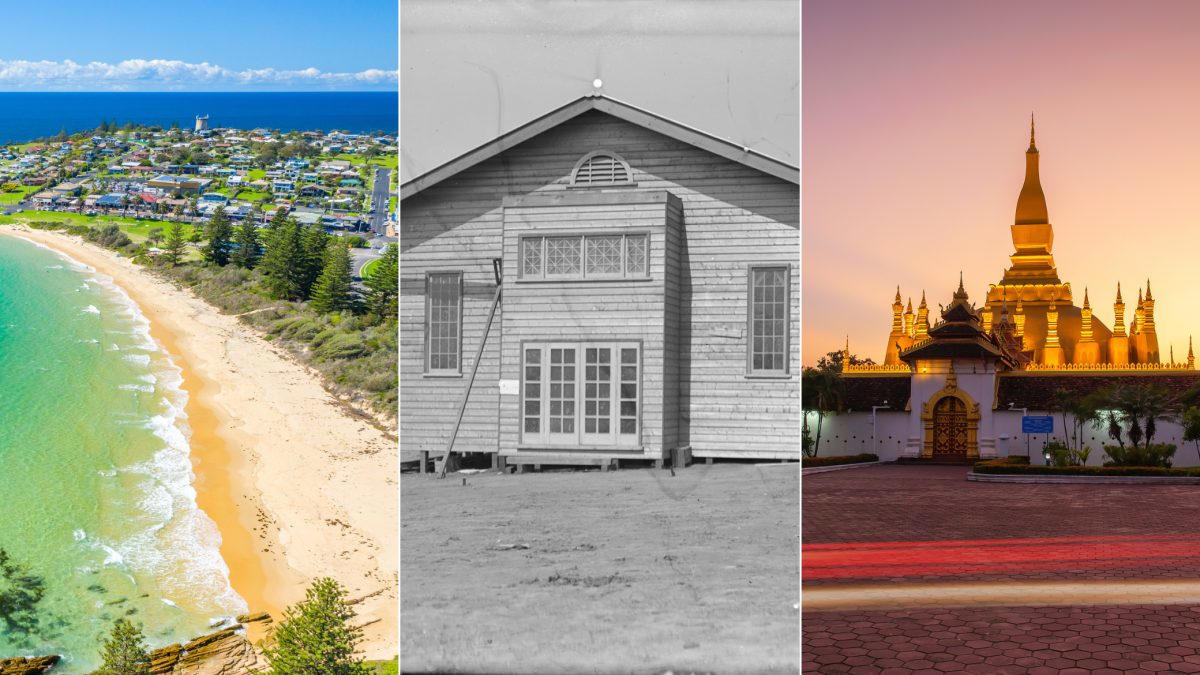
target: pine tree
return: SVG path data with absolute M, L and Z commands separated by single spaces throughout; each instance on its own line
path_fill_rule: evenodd
M 233 230 L 231 222 L 223 207 L 218 205 L 204 233 L 208 241 L 202 251 L 203 255 L 206 260 L 219 266 L 224 266 L 229 263 L 231 245 L 233 236 Z
M 261 257 L 261 244 L 257 226 L 254 222 L 247 219 L 238 229 L 236 236 L 236 247 L 231 255 L 232 262 L 239 267 L 249 270 L 257 266 Z
M 321 314 L 338 312 L 351 306 L 351 272 L 349 248 L 345 242 L 333 244 L 329 249 L 326 263 L 320 277 L 313 287 L 310 305 L 312 309 Z
M 361 630 L 353 628 L 347 622 L 357 615 L 345 602 L 347 592 L 332 578 L 321 578 L 306 590 L 306 599 L 291 608 L 284 610 L 284 619 L 275 630 L 275 647 L 266 649 L 265 654 L 274 675 L 367 675 L 371 672 L 361 661 L 354 658 L 355 647 L 362 638 Z
M 302 299 L 308 299 L 311 295 L 312 288 L 323 271 L 329 246 L 330 237 L 324 230 L 323 224 L 319 220 L 303 229 L 302 238 L 302 251 L 299 259 L 301 270 L 301 282 L 300 289 Z
M 376 263 L 368 277 L 363 282 L 368 289 L 367 302 L 373 313 L 385 318 L 396 318 L 398 311 L 398 247 L 395 243 L 387 247 L 382 258 Z
M 181 222 L 176 221 L 170 226 L 164 247 L 163 259 L 173 267 L 179 264 L 183 259 L 186 242 L 184 235 L 184 227 Z
M 136 627 L 122 619 L 118 619 L 113 628 L 110 638 L 105 641 L 103 652 L 103 666 L 91 675 L 150 675 L 150 658 L 145 646 L 141 629 Z
M 304 268 L 302 264 L 303 247 L 301 227 L 294 219 L 285 217 L 274 220 L 266 238 L 266 251 L 261 266 L 268 278 L 267 287 L 275 297 L 290 300 L 303 299 L 302 286 Z

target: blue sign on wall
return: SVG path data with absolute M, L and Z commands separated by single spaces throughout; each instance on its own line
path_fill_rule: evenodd
M 1027 416 L 1022 418 L 1022 433 L 1045 434 L 1049 434 L 1053 432 L 1053 416 Z

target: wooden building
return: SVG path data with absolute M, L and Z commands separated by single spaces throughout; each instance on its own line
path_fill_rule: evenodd
M 495 453 L 508 461 L 626 459 L 663 461 L 678 450 L 696 457 L 799 458 L 799 416 L 799 168 L 599 94 L 578 99 L 401 186 L 401 447 L 440 454 L 449 441 L 481 342 L 483 349 L 453 451 Z M 487 336 L 485 332 L 497 293 L 497 271 L 504 285 Z

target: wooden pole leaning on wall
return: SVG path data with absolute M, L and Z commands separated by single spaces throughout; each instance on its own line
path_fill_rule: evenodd
M 446 476 L 448 464 L 451 455 L 452 447 L 457 435 L 482 356 L 487 337 L 490 331 L 496 309 L 501 298 L 502 289 L 500 265 L 501 259 L 493 259 L 493 269 L 497 284 L 495 295 L 480 342 L 468 381 L 461 400 L 453 429 L 442 457 L 438 478 L 442 479 Z

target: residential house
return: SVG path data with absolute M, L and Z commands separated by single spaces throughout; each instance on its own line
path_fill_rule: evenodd
M 627 461 L 663 463 L 694 458 L 800 459 L 799 327 L 799 168 L 634 106 L 599 95 L 582 97 L 401 185 L 399 210 L 404 254 L 400 324 L 401 432 L 408 448 L 440 453 L 453 436 L 455 452 L 491 453 L 499 465 Z M 468 403 L 460 419 L 457 411 L 466 394 Z

